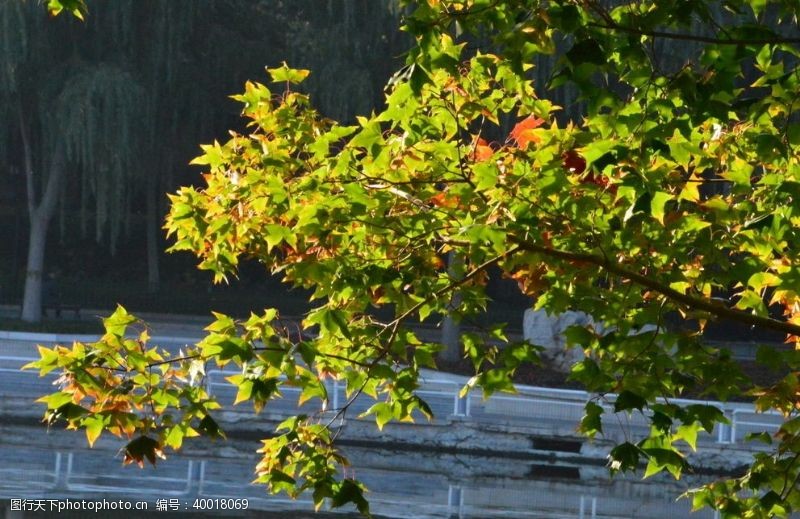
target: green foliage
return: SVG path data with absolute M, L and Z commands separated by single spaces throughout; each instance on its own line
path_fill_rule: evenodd
M 797 423 L 798 355 L 783 355 L 781 364 L 790 373 L 772 387 L 755 387 L 726 352 L 701 345 L 705 322 L 724 319 L 800 337 L 800 204 L 800 142 L 795 113 L 799 39 L 790 36 L 797 5 L 789 2 L 725 2 L 725 17 L 716 4 L 698 0 L 680 4 L 646 1 L 605 8 L 600 3 L 476 0 L 408 2 L 407 30 L 416 38 L 406 65 L 387 86 L 385 109 L 347 126 L 321 116 L 295 87 L 308 73 L 284 67 L 268 71 L 282 92 L 251 81 L 239 97 L 249 130 L 208 146 L 193 163 L 206 167 L 204 188 L 186 187 L 173 194 L 166 226 L 177 251 L 191 251 L 219 281 L 235 273 L 241 257 L 255 257 L 288 283 L 311 289 L 317 307 L 306 316 L 302 327 L 315 331 L 313 339 L 291 342 L 273 330 L 274 311 L 239 322 L 220 314 L 193 356 L 154 373 L 150 367 L 170 360 L 116 333 L 133 321 L 121 310 L 106 324 L 109 331 L 98 344 L 45 350 L 34 368 L 64 370 L 65 389 L 44 399 L 50 418 L 64 417 L 72 427 L 84 427 L 91 442 L 104 430 L 137 437 L 127 451 L 134 462 L 179 445 L 187 431 L 217 431 L 207 423 L 211 403 L 193 382 L 202 362 L 239 365 L 243 372 L 227 380 L 238 387 L 237 402 L 250 401 L 258 412 L 290 384 L 327 409 L 323 378 L 334 377 L 346 384 L 348 399 L 333 415 L 340 418 L 361 393 L 379 401 L 369 409 L 378 426 L 431 413 L 417 393 L 421 368 L 433 365 L 437 347 L 420 342 L 407 324 L 447 314 L 464 321 L 482 313 L 489 302 L 485 284 L 494 266 L 516 281 L 535 306 L 553 312 L 580 309 L 604 327 L 571 328 L 566 339 L 587 354 L 571 374 L 619 412 L 642 414 L 650 423 L 650 433 L 611 449 L 611 471 L 644 469 L 647 476 L 666 470 L 677 478 L 688 468 L 687 449 L 696 450 L 698 433 L 727 422 L 718 408 L 699 404 L 683 408 L 669 402 L 689 391 L 722 400 L 746 394 L 756 397 L 759 410 L 778 410 L 787 418 L 767 453 L 758 453 L 745 476 L 715 482 L 693 493 L 693 506 L 713 506 L 727 517 L 785 515 L 800 508 L 800 440 Z M 348 462 L 337 453 L 329 425 L 317 415 L 292 417 L 264 446 L 257 479 L 274 491 L 312 491 L 316 503 L 353 503 L 366 512 L 361 485 L 335 475 Z M 513 391 L 512 375 L 521 363 L 536 361 L 536 347 L 508 345 L 499 327 L 464 336 L 465 353 L 477 369 L 466 390 Z M 550 87 L 573 86 L 586 106 L 579 121 L 561 116 L 545 85 L 532 83 L 529 73 L 538 56 L 562 49 Z M 602 435 L 602 405 L 590 401 L 579 429 L 590 436 Z M 662 42 L 689 41 L 676 65 L 657 52 Z M 700 323 L 696 329 L 666 329 L 666 314 L 679 313 Z M 443 259 L 451 252 L 463 259 L 449 272 Z M 773 306 L 785 313 L 782 319 L 768 313 Z
M 83 20 L 88 8 L 83 0 L 47 0 L 47 9 L 51 16 L 57 16 L 63 11 L 68 12 L 78 19 Z
M 63 142 L 67 159 L 80 168 L 79 184 L 85 187 L 84 199 L 91 195 L 95 200 L 95 233 L 98 242 L 108 228 L 111 250 L 115 250 L 126 220 L 131 211 L 131 197 L 126 194 L 126 186 L 134 186 L 145 148 L 143 144 L 146 138 L 141 121 L 153 121 L 144 87 L 134 78 L 121 68 L 111 65 L 100 65 L 88 67 L 76 67 L 74 76 L 55 99 L 44 103 L 54 123 L 43 131 L 47 149 L 54 149 Z
M 130 441 L 124 448 L 126 464 L 135 462 L 142 466 L 145 459 L 154 464 L 157 457 L 164 458 L 164 448 L 180 449 L 184 438 L 205 434 L 212 437 L 223 436 L 209 413 L 220 406 L 207 393 L 199 381 L 204 370 L 196 352 L 190 352 L 176 359 L 155 347 L 148 347 L 149 335 L 138 320 L 119 307 L 116 312 L 104 320 L 105 333 L 98 342 L 90 344 L 75 343 L 71 349 L 61 346 L 51 348 L 39 347 L 41 360 L 28 364 L 24 369 L 35 368 L 43 375 L 55 370 L 62 370 L 57 382 L 61 390 L 37 400 L 47 405 L 46 422 L 65 421 L 69 429 L 84 428 L 90 446 L 106 431 Z M 134 340 L 126 334 L 132 326 L 142 328 Z

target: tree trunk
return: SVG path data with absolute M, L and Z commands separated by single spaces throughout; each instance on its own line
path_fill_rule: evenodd
M 149 174 L 146 189 L 146 230 L 148 281 L 148 292 L 153 293 L 158 292 L 160 280 L 159 265 L 159 250 L 158 237 L 160 229 L 158 215 L 157 190 L 157 183 L 151 174 Z
M 59 145 L 53 155 L 50 171 L 42 200 L 37 208 L 29 204 L 29 217 L 30 222 L 28 252 L 21 319 L 28 322 L 40 322 L 42 315 L 42 294 L 46 241 L 49 224 L 55 211 L 59 186 L 65 173 L 63 161 L 63 148 Z M 29 200 L 33 200 L 32 186 L 34 182 L 28 182 Z M 30 180 L 33 176 L 33 172 L 29 162 L 27 166 L 27 175 Z
M 441 342 L 444 347 L 439 357 L 448 362 L 456 362 L 460 359 L 462 354 L 460 340 L 460 333 L 461 329 L 460 324 L 449 314 L 444 317 L 442 324 Z M 451 251 L 448 255 L 448 273 L 451 279 L 458 279 L 463 261 L 461 257 L 457 256 Z M 461 295 L 459 291 L 455 291 L 452 295 L 449 307 L 454 308 L 458 307 L 461 302 Z
M 42 289 L 43 285 L 45 249 L 49 221 L 49 217 L 42 217 L 41 213 L 37 211 L 35 217 L 30 221 L 28 252 L 21 320 L 29 322 L 40 322 L 42 315 Z
M 5 519 L 24 519 L 24 512 L 21 510 L 11 510 L 10 502 L 5 509 L 4 515 Z

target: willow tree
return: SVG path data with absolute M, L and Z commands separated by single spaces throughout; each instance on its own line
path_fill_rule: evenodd
M 0 8 L 0 23 L 4 28 L 0 58 L 3 64 L 1 92 L 6 123 L 2 150 L 9 164 L 20 165 L 25 177 L 29 223 L 28 252 L 22 310 L 22 319 L 37 322 L 41 317 L 43 276 L 45 269 L 47 236 L 61 193 L 67 192 L 66 178 L 74 173 L 86 199 L 95 199 L 95 225 L 98 236 L 108 227 L 112 244 L 118 237 L 121 221 L 130 202 L 126 189 L 141 151 L 141 138 L 134 128 L 141 119 L 148 119 L 144 89 L 127 70 L 112 63 L 87 63 L 75 52 L 76 31 L 82 30 L 75 21 L 65 18 L 50 22 L 41 8 L 33 2 L 3 2 Z M 58 45 L 58 41 L 71 41 L 74 45 Z
M 97 241 L 106 240 L 113 254 L 124 229 L 129 229 L 132 212 L 146 207 L 148 284 L 151 289 L 158 285 L 158 243 L 156 238 L 160 225 L 156 192 L 163 187 L 164 170 L 173 166 L 163 159 L 174 147 L 166 144 L 161 128 L 172 128 L 175 134 L 180 113 L 189 105 L 208 105 L 208 99 L 186 94 L 184 102 L 174 101 L 183 75 L 179 67 L 192 30 L 193 11 L 191 2 L 156 2 L 145 12 L 130 0 L 99 5 L 83 23 L 69 16 L 47 21 L 45 11 L 36 2 L 6 1 L 0 8 L 0 24 L 5 27 L 0 52 L 2 79 L 0 87 L 7 123 L 0 138 L 8 163 L 25 171 L 30 224 L 22 319 L 37 322 L 41 316 L 42 283 L 48 230 L 60 204 L 62 232 L 77 221 L 83 238 L 91 231 Z M 51 2 L 47 4 L 52 15 L 65 9 L 83 20 L 86 6 L 83 2 Z M 63 215 L 78 212 L 80 218 L 67 220 Z M 143 193 L 146 203 L 137 203 Z
M 145 214 L 146 253 L 149 290 L 156 290 L 159 283 L 159 231 L 167 199 L 158 195 L 173 187 L 176 174 L 184 169 L 199 139 L 207 139 L 233 122 L 224 101 L 247 76 L 258 72 L 271 59 L 289 54 L 289 48 L 299 49 L 291 55 L 314 67 L 327 66 L 321 80 L 347 86 L 324 96 L 324 103 L 338 116 L 373 106 L 392 65 L 377 49 L 391 47 L 396 36 L 395 2 L 350 1 L 339 4 L 308 1 L 284 5 L 235 0 L 219 0 L 201 5 L 188 0 L 139 2 L 126 0 L 105 3 L 51 0 L 46 4 L 51 13 L 71 12 L 84 21 L 62 16 L 50 22 L 43 19 L 44 8 L 22 0 L 4 3 L 5 46 L 3 58 L 8 70 L 17 70 L 16 61 L 23 60 L 26 82 L 47 87 L 25 88 L 25 112 L 54 110 L 53 101 L 70 78 L 82 73 L 78 68 L 99 64 L 123 70 L 144 93 L 138 116 L 126 122 L 131 147 L 139 149 L 123 184 L 114 176 L 102 178 L 105 158 L 98 156 L 95 164 L 69 164 L 68 169 L 80 166 L 78 181 L 55 187 L 61 216 L 79 210 L 79 219 L 61 218 L 62 237 L 77 220 L 82 238 L 92 233 L 97 241 L 107 241 L 112 254 L 123 231 L 129 228 L 134 212 Z M 83 150 L 114 148 L 103 133 L 81 134 Z M 54 119 L 47 117 L 29 140 L 37 157 L 42 131 Z M 344 41 L 347 47 L 318 51 L 329 38 Z M 38 48 L 34 53 L 19 52 L 29 41 Z M 320 92 L 328 92 L 325 82 L 311 87 Z M 292 38 L 282 36 L 285 27 L 292 27 Z M 22 161 L 12 154 L 12 163 Z M 101 141 L 89 142 L 93 135 Z M 15 124 L 9 128 L 18 135 Z
M 74 169 L 84 193 L 90 193 L 95 199 L 95 227 L 98 238 L 108 226 L 112 245 L 117 241 L 122 219 L 127 213 L 131 201 L 126 192 L 135 172 L 141 151 L 140 136 L 133 130 L 137 125 L 133 122 L 148 115 L 143 110 L 147 105 L 142 87 L 126 72 L 112 65 L 77 67 L 74 74 L 69 76 L 58 96 L 51 102 L 42 102 L 40 107 L 48 112 L 42 115 L 41 155 L 52 157 L 50 168 L 46 171 L 45 190 L 42 201 L 31 216 L 27 270 L 22 312 L 22 320 L 37 321 L 41 314 L 41 274 L 44 269 L 45 247 L 48 225 L 55 211 L 55 202 L 48 199 L 49 193 L 56 193 L 70 171 Z M 30 163 L 32 137 L 26 135 L 26 164 Z M 31 182 L 29 186 L 29 199 L 35 196 Z M 31 179 L 34 175 L 33 169 L 25 167 Z

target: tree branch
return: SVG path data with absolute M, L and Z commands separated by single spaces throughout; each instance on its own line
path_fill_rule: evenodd
M 422 301 L 414 305 L 384 327 L 384 329 L 378 336 L 386 330 L 391 330 L 391 334 L 386 343 L 387 347 L 383 349 L 382 353 L 367 365 L 367 377 L 361 385 L 351 396 L 348 400 L 327 423 L 326 427 L 330 428 L 334 422 L 346 413 L 348 409 L 363 392 L 370 378 L 369 371 L 389 354 L 391 345 L 396 337 L 400 326 L 404 321 L 418 311 L 422 306 L 463 285 L 485 270 L 519 251 L 522 247 L 515 246 L 503 253 L 484 262 L 473 269 L 462 278 L 454 281 L 434 292 Z
M 800 38 L 791 38 L 776 36 L 772 38 L 739 39 L 697 35 L 684 33 L 675 33 L 663 31 L 647 30 L 621 25 L 615 22 L 607 10 L 596 1 L 590 0 L 585 2 L 585 6 L 596 13 L 605 23 L 591 22 L 587 23 L 588 26 L 604 29 L 651 37 L 725 45 L 755 45 L 788 43 L 793 44 L 800 43 Z M 719 24 L 712 20 L 713 25 L 722 28 Z
M 592 22 L 588 22 L 588 26 L 609 30 L 623 32 L 636 35 L 685 41 L 689 41 L 725 45 L 753 45 L 776 44 L 800 44 L 800 38 L 794 38 L 779 36 L 768 38 L 741 39 L 737 38 L 720 38 L 712 36 L 706 36 L 683 33 L 676 33 L 664 31 L 650 30 L 645 30 L 633 27 L 630 27 L 608 22 L 604 23 Z
M 519 249 L 569 261 L 577 261 L 590 263 L 637 284 L 655 291 L 678 303 L 690 308 L 707 312 L 718 317 L 762 328 L 778 331 L 792 335 L 800 336 L 800 326 L 787 322 L 756 315 L 729 307 L 711 300 L 684 294 L 673 289 L 667 285 L 656 280 L 625 268 L 617 263 L 605 257 L 586 253 L 575 253 L 541 246 L 509 235 L 510 240 L 517 245 Z
M 392 322 L 390 326 L 401 323 L 416 312 L 423 306 L 431 302 L 442 295 L 463 285 L 487 269 L 524 248 L 521 243 L 509 249 L 502 254 L 492 258 L 477 266 L 468 273 L 461 279 L 453 281 L 446 286 L 435 291 L 423 300 L 414 305 Z

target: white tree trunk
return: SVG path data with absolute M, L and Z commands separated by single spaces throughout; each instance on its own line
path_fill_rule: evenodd
M 43 219 L 37 210 L 36 217 L 30 223 L 28 252 L 21 320 L 29 322 L 40 322 L 42 315 L 42 289 L 43 283 L 45 250 L 49 221 L 49 217 Z
M 24 519 L 24 512 L 21 510 L 11 510 L 10 502 L 5 509 L 4 515 L 5 519 Z
M 55 211 L 59 186 L 65 173 L 63 151 L 62 146 L 57 146 L 52 158 L 50 170 L 43 196 L 38 207 L 33 206 L 33 171 L 28 160 L 26 171 L 29 180 L 28 184 L 29 198 L 29 216 L 30 224 L 28 253 L 21 319 L 28 322 L 40 322 L 42 315 L 42 292 L 47 234 L 49 224 Z

